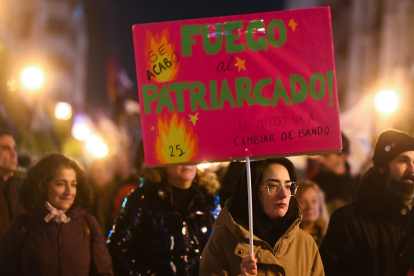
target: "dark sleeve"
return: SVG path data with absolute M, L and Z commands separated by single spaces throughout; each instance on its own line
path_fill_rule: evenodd
M 111 258 L 105 243 L 105 239 L 101 229 L 95 217 L 89 214 L 85 216 L 87 218 L 90 229 L 91 238 L 91 275 L 104 275 L 111 276 L 113 275 L 112 264 Z
M 141 261 L 137 253 L 140 249 L 140 242 L 146 238 L 144 234 L 145 220 L 145 208 L 143 205 L 142 189 L 137 189 L 129 196 L 125 205 L 119 217 L 117 218 L 113 227 L 109 234 L 108 241 L 109 251 L 113 261 L 115 275 L 151 275 L 151 271 L 147 265 Z
M 19 178 L 15 178 L 11 184 L 9 188 L 9 193 L 8 197 L 10 201 L 10 203 L 13 219 L 16 215 L 21 214 L 25 213 L 24 212 L 23 206 L 20 204 L 18 199 L 19 197 L 18 193 L 20 184 L 20 180 Z
M 9 226 L 6 231 L 1 238 L 0 243 L 0 275 L 19 275 L 19 269 L 21 266 L 21 261 L 22 251 L 24 244 L 22 239 L 24 239 L 24 235 L 22 230 L 24 223 L 27 219 L 22 215 L 17 215 Z
M 358 236 L 354 226 L 352 216 L 346 208 L 346 207 L 340 208 L 333 213 L 331 217 L 326 235 L 323 240 L 320 249 L 320 253 L 325 271 L 325 275 L 364 275 L 361 269 L 360 261 L 358 257 L 358 251 L 357 246 L 358 240 Z

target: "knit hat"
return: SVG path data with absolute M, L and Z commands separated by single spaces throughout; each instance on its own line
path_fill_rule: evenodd
M 372 158 L 374 165 L 374 167 L 378 169 L 389 163 L 390 161 L 403 152 L 408 151 L 414 151 L 414 138 L 406 133 L 398 130 L 388 129 L 390 130 L 383 131 L 379 136 L 375 146 L 374 156 Z

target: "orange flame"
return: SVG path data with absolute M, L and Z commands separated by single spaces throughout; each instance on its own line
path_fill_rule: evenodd
M 159 115 L 157 123 L 157 135 L 155 143 L 155 155 L 161 163 L 165 164 L 172 163 L 181 163 L 189 161 L 198 154 L 198 138 L 194 131 L 193 127 L 182 118 L 180 118 L 175 112 L 170 119 L 166 114 L 163 119 Z
M 166 27 L 161 33 L 161 35 L 157 34 L 156 33 L 154 37 L 148 29 L 146 35 L 145 53 L 148 53 L 147 73 L 151 74 L 150 79 L 160 83 L 169 81 L 173 81 L 176 77 L 179 69 L 178 56 L 176 52 L 173 44 L 169 43 L 169 32 Z

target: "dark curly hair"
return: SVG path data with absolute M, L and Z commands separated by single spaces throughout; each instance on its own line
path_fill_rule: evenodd
M 88 182 L 84 169 L 78 162 L 65 156 L 65 155 L 57 153 L 53 153 L 40 160 L 40 161 L 27 172 L 26 177 L 22 180 L 19 192 L 19 200 L 25 210 L 33 210 L 43 205 L 47 199 L 47 193 L 48 185 L 62 168 L 69 168 L 74 170 L 76 174 L 77 186 L 77 190 L 74 205 L 79 205 L 86 210 L 91 206 L 93 199 L 93 193 L 92 188 Z

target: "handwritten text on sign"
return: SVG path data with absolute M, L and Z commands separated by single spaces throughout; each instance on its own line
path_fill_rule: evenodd
M 133 29 L 146 164 L 150 166 L 171 163 L 196 163 L 205 161 L 230 160 L 247 156 L 256 157 L 272 155 L 292 155 L 310 152 L 322 152 L 341 149 L 336 83 L 329 8 L 308 9 L 159 23 L 135 25 Z

